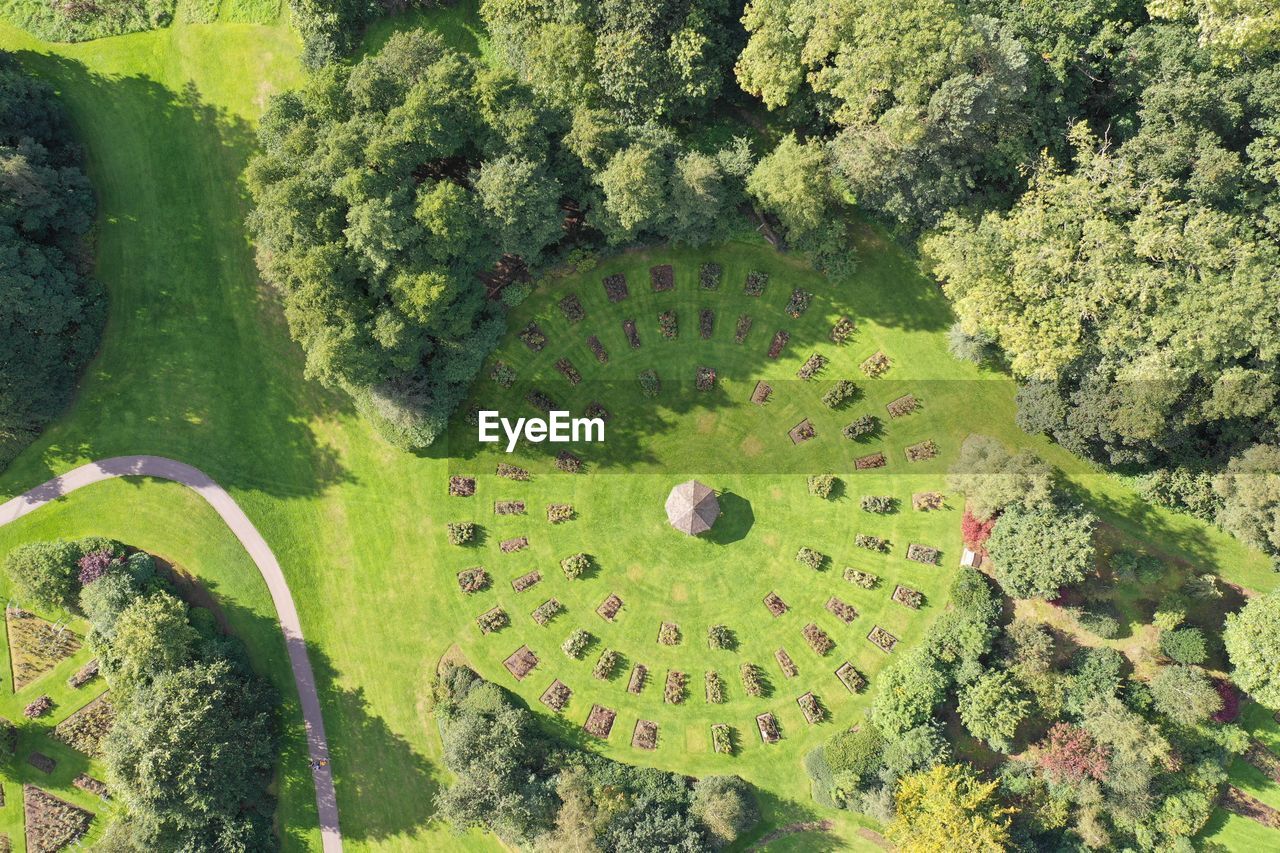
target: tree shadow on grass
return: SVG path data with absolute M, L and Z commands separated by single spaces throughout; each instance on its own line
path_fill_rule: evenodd
M 721 515 L 705 536 L 708 541 L 720 545 L 725 545 L 744 539 L 754 524 L 755 518 L 753 509 L 749 500 L 730 491 L 725 491 L 718 494 L 718 499 Z
M 259 279 L 243 224 L 250 205 L 240 176 L 256 145 L 253 130 L 245 120 L 205 100 L 192 81 L 176 90 L 146 76 L 103 76 L 68 58 L 23 51 L 16 54 L 23 66 L 54 84 L 87 151 L 87 169 L 99 204 L 96 228 L 97 272 L 109 294 L 109 321 L 100 350 L 87 369 L 72 407 L 6 470 L 0 492 L 18 492 L 47 479 L 73 461 L 142 453 L 171 457 L 201 468 L 225 487 L 287 497 L 310 495 L 352 479 L 332 449 L 320 442 L 309 424 L 314 418 L 351 411 L 348 401 L 303 379 L 301 354 L 289 339 L 276 296 Z

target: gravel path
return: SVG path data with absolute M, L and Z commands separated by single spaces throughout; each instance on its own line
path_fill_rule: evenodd
M 269 589 L 284 637 L 305 723 L 324 852 L 335 853 L 342 850 L 338 811 L 323 720 L 313 672 L 307 654 L 299 618 L 289 589 L 277 559 L 257 529 L 230 495 L 205 473 L 189 465 L 162 457 L 140 455 L 110 458 L 87 464 L 68 472 L 0 505 L 0 527 L 12 522 L 49 502 L 85 486 L 118 477 L 143 476 L 177 482 L 190 488 L 211 505 L 238 539 L 258 568 Z

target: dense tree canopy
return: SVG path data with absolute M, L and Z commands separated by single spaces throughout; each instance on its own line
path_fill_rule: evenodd
M 1265 706 L 1280 710 L 1280 592 L 1274 592 L 1252 598 L 1238 614 L 1228 614 L 1223 641 L 1233 667 L 1232 679 L 1244 690 Z
M 956 849 L 956 843 L 962 838 L 966 850 L 993 853 L 1007 849 L 1010 808 L 1000 803 L 995 783 L 982 783 L 970 769 L 962 765 L 939 765 L 927 771 L 909 775 L 903 781 L 897 793 L 897 815 L 886 832 L 900 849 L 909 853 L 940 853 Z
M 996 578 L 1009 595 L 1021 598 L 1055 598 L 1061 587 L 1080 582 L 1094 567 L 1093 529 L 1097 519 L 1091 513 L 1057 502 L 1034 507 L 1011 505 L 1001 517 L 987 543 L 987 549 L 995 566 Z
M 88 274 L 91 264 L 88 239 L 95 207 L 92 190 L 81 167 L 81 154 L 51 87 L 26 75 L 12 55 L 0 52 L 0 468 L 6 464 L 68 403 L 79 373 L 96 348 L 105 313 L 105 298 L 97 282 Z

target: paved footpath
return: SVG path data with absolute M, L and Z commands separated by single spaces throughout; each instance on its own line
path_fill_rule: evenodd
M 0 505 L 0 527 L 18 519 L 51 501 L 85 486 L 118 477 L 139 476 L 173 481 L 189 487 L 213 507 L 252 558 L 269 589 L 284 637 L 305 723 L 323 843 L 324 853 L 337 853 L 342 850 L 338 811 L 321 709 L 298 615 L 289 589 L 277 559 L 257 529 L 230 495 L 210 477 L 197 468 L 168 458 L 141 455 L 109 458 L 81 466 Z

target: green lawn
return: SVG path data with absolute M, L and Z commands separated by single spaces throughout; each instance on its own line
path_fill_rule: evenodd
M 229 489 L 263 533 L 285 567 L 311 647 L 332 746 L 344 835 L 351 850 L 489 849 L 497 842 L 477 835 L 459 836 L 432 819 L 431 792 L 446 779 L 428 706 L 428 684 L 440 657 L 456 642 L 483 673 L 513 687 L 500 662 L 527 638 L 545 662 L 517 692 L 533 703 L 552 674 L 563 673 L 577 692 L 566 719 L 580 723 L 590 699 L 607 697 L 620 712 L 607 754 L 692 773 L 732 768 L 762 786 L 769 827 L 817 817 L 800 764 L 802 752 L 835 729 L 805 726 L 793 701 L 801 686 L 817 690 L 839 723 L 853 720 L 867 698 L 849 696 L 829 672 L 846 657 L 873 674 L 882 661 L 862 636 L 879 619 L 909 642 L 923 632 L 958 556 L 957 506 L 927 518 L 909 511 L 873 520 L 854 508 L 857 494 L 883 492 L 903 498 L 919 488 L 900 452 L 907 441 L 933 436 L 943 452 L 935 462 L 919 463 L 919 482 L 938 486 L 947 459 L 969 429 L 1033 445 L 1067 470 L 1109 521 L 1250 588 L 1273 586 L 1266 560 L 1199 522 L 1149 507 L 1111 478 L 1094 474 L 1056 448 L 1017 433 L 1009 383 L 949 359 L 942 339 L 950 314 L 937 289 L 875 231 L 861 230 L 862 270 L 848 281 L 831 284 L 751 243 L 712 250 L 726 265 L 713 341 L 696 341 L 696 312 L 704 300 L 691 285 L 701 253 L 657 251 L 677 264 L 677 290 L 657 298 L 647 292 L 646 256 L 625 256 L 611 263 L 630 272 L 632 300 L 606 313 L 597 271 L 532 298 L 517 317 L 539 316 L 555 342 L 535 362 L 517 341 L 506 345 L 526 377 L 538 375 L 563 353 L 587 374 L 586 327 L 568 336 L 554 301 L 570 289 L 581 292 L 590 316 L 613 356 L 607 370 L 627 383 L 600 400 L 613 411 L 639 415 L 645 430 L 618 425 L 610 460 L 587 451 L 588 476 L 541 474 L 528 484 L 494 484 L 494 453 L 466 447 L 463 427 L 452 438 L 458 462 L 441 447 L 421 456 L 398 452 L 381 443 L 341 399 L 304 380 L 301 354 L 288 340 L 274 296 L 258 282 L 242 223 L 247 207 L 239 176 L 253 147 L 252 125 L 270 94 L 300 81 L 297 36 L 283 27 L 216 22 L 69 46 L 42 44 L 10 25 L 0 26 L 0 44 L 58 87 L 88 148 L 88 166 L 99 198 L 98 273 L 111 290 L 112 312 L 101 354 L 90 367 L 74 407 L 0 477 L 0 497 L 14 494 L 87 460 L 123 453 L 161 453 L 201 467 Z M 132 480 L 93 486 L 0 532 L 0 552 L 28 539 L 101 533 L 156 551 L 205 579 L 223 599 L 261 670 L 289 691 L 266 589 L 214 516 L 176 486 Z M 881 407 L 897 384 L 919 390 L 926 406 L 871 444 L 894 460 L 884 473 L 858 478 L 845 499 L 825 505 L 804 493 L 804 474 L 851 460 L 853 447 L 835 432 L 854 412 Z M 749 502 L 754 520 L 741 539 L 720 544 L 683 541 L 663 525 L 660 504 L 672 482 L 693 473 Z M 755 376 L 788 377 L 815 348 L 836 357 L 823 379 L 845 374 L 877 346 L 897 365 L 866 398 L 836 416 L 816 402 L 820 384 L 780 383 L 774 403 L 759 410 L 744 401 Z M 557 648 L 578 623 L 651 668 L 655 681 L 640 698 L 627 697 L 622 679 L 601 685 Z M 289 850 L 315 846 L 314 808 L 297 739 L 282 762 L 281 818 Z M 865 594 L 839 579 L 848 563 L 916 584 L 932 599 L 918 618 L 885 600 L 892 587 Z M 731 343 L 746 266 L 775 271 L 747 345 Z M 444 545 L 443 524 L 469 514 L 490 528 L 482 558 Z M 419 19 L 446 28 L 455 44 L 479 51 L 485 47 L 472 6 Z M 453 574 L 471 555 L 490 564 L 498 585 L 475 601 L 460 595 Z M 744 700 L 732 668 L 740 658 L 761 663 L 776 691 L 763 704 Z M 707 752 L 707 723 L 724 717 L 738 728 L 743 750 L 731 760 Z M 598 576 L 571 584 L 559 575 L 558 558 L 581 548 L 603 557 Z M 472 620 L 486 600 L 509 602 L 515 625 L 482 639 Z M 641 711 L 662 723 L 662 746 L 651 756 L 630 748 L 630 725 Z M 682 708 L 663 706 L 659 679 L 675 664 L 691 675 L 691 697 Z M 759 704 L 779 712 L 786 740 L 767 751 L 749 726 Z M 701 674 L 710 661 L 725 674 L 731 698 L 721 713 L 701 701 Z M 944 550 L 944 568 L 932 573 L 902 560 L 903 547 L 917 537 Z M 704 398 L 673 386 L 704 362 L 722 371 L 720 389 Z M 711 620 L 729 623 L 743 643 L 739 653 L 711 653 L 700 644 Z M 807 283 L 819 297 L 800 323 L 779 317 L 790 284 Z M 840 645 L 820 662 L 797 633 L 810 618 L 832 631 Z M 653 404 L 635 398 L 634 373 L 656 366 L 672 393 Z M 534 629 L 527 612 L 553 590 L 570 609 L 548 629 Z M 835 313 L 847 313 L 860 323 L 856 341 L 840 352 L 823 340 Z M 821 605 L 836 590 L 863 612 L 853 627 L 840 630 Z M 890 557 L 859 554 L 848 541 L 862 527 L 894 539 Z M 665 299 L 680 311 L 681 337 L 663 351 L 655 308 Z M 820 438 L 798 449 L 782 443 L 795 414 L 815 418 Z M 545 524 L 542 504 L 551 497 L 576 504 L 583 517 L 555 529 Z M 450 472 L 485 475 L 471 503 L 445 497 Z M 818 576 L 793 561 L 800 543 L 831 553 L 835 566 Z M 490 547 L 508 531 L 530 533 L 533 548 L 500 561 Z M 622 308 L 635 311 L 645 346 L 627 353 L 616 321 Z M 611 627 L 590 612 L 610 590 L 626 599 L 625 615 Z M 651 639 L 668 613 L 682 626 L 684 645 L 662 650 Z M 543 583 L 517 598 L 507 583 L 519 566 L 543 569 Z M 496 521 L 487 501 L 527 498 L 530 516 Z M 792 345 L 778 363 L 763 358 L 772 327 L 792 330 Z M 771 657 L 783 643 L 802 670 L 797 682 L 784 682 Z M 758 600 L 776 587 L 793 610 L 775 623 Z M 854 817 L 836 814 L 837 838 L 862 847 Z M 587 399 L 550 387 L 545 390 L 577 405 Z M 751 436 L 765 444 L 755 457 L 741 446 Z

